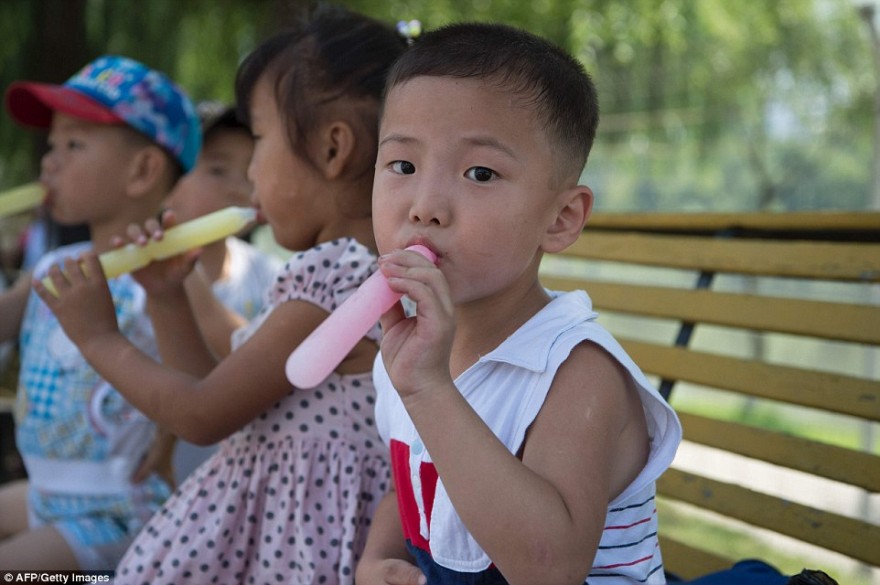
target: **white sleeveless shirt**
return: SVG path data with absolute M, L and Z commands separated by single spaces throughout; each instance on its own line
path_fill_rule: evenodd
M 578 343 L 589 341 L 601 346 L 627 370 L 638 389 L 643 405 L 651 442 L 648 460 L 637 478 L 609 503 L 605 526 L 589 577 L 590 582 L 608 585 L 636 583 L 665 584 L 657 533 L 657 518 L 654 503 L 655 481 L 671 463 L 681 438 L 681 426 L 674 412 L 607 330 L 595 322 L 597 316 L 586 293 L 582 291 L 561 294 L 550 291 L 553 300 L 494 350 L 483 357 L 455 380 L 458 391 L 512 453 L 519 451 L 527 431 L 543 405 L 557 370 Z M 412 545 L 429 552 L 434 562 L 447 569 L 468 573 L 480 572 L 490 567 L 492 562 L 461 521 L 431 463 L 431 459 L 388 376 L 380 355 L 374 365 L 374 381 L 377 391 L 376 420 L 380 435 L 391 448 L 400 513 L 405 535 Z M 503 388 L 504 392 L 492 392 L 496 388 Z

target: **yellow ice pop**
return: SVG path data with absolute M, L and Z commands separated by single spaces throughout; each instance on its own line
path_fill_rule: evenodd
M 162 241 L 151 241 L 144 246 L 139 246 L 133 243 L 99 255 L 99 259 L 107 279 L 144 267 L 152 261 L 164 259 L 235 234 L 251 223 L 256 219 L 256 210 L 252 208 L 236 207 L 228 207 L 170 228 L 164 232 Z M 50 292 L 57 295 L 56 289 L 47 276 L 42 282 Z
M 0 193 L 0 217 L 4 217 L 37 207 L 42 201 L 45 196 L 45 188 L 37 182 L 33 182 L 10 189 Z

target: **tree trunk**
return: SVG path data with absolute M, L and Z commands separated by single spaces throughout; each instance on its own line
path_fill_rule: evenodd
M 42 0 L 31 3 L 33 25 L 26 43 L 23 79 L 51 83 L 61 83 L 85 65 L 89 58 L 89 52 L 86 42 L 85 18 L 86 0 Z M 45 136 L 41 134 L 34 134 L 31 150 L 34 168 L 38 169 L 40 160 L 45 150 Z

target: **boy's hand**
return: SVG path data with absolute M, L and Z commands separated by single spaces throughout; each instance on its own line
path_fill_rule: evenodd
M 143 268 L 133 272 L 132 275 L 150 296 L 160 296 L 170 291 L 179 291 L 201 253 L 201 249 L 197 248 L 164 260 L 155 260 Z M 178 224 L 173 211 L 164 211 L 161 223 L 154 219 L 147 220 L 143 226 L 136 224 L 129 225 L 126 234 L 130 242 L 140 246 L 145 246 L 152 241 L 158 241 L 163 238 L 165 230 Z M 113 245 L 117 247 L 129 244 L 122 237 L 113 239 Z
M 426 585 L 427 580 L 418 567 L 406 561 L 399 559 L 386 559 L 372 563 L 368 562 L 360 564 L 357 571 L 357 585 Z
M 428 260 L 416 252 L 408 251 L 398 251 L 379 258 L 379 265 L 391 288 L 407 296 L 417 304 L 416 318 L 406 318 L 399 303 L 382 317 L 381 322 L 384 333 L 381 345 L 381 350 L 386 369 L 396 388 L 402 396 L 416 394 L 424 389 L 435 387 L 439 383 L 452 384 L 449 366 L 451 349 L 454 332 L 454 308 L 447 282 L 442 272 Z
M 48 276 L 57 291 L 57 296 L 48 290 L 40 279 L 35 279 L 32 284 L 38 295 L 55 314 L 68 337 L 81 349 L 84 343 L 94 340 L 102 336 L 119 334 L 114 304 L 100 263 L 95 252 L 88 252 L 78 259 L 69 258 L 64 261 L 63 266 L 55 265 L 49 269 Z
M 176 487 L 176 483 L 173 462 L 173 457 L 177 439 L 175 435 L 160 429 L 157 433 L 150 447 L 132 477 L 132 483 L 139 483 L 145 480 L 153 473 L 157 474 L 173 491 Z

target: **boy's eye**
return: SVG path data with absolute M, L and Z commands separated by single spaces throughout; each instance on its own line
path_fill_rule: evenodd
M 220 178 L 224 178 L 226 175 L 226 167 L 213 165 L 208 167 L 208 173 L 212 176 Z
M 477 166 L 469 168 L 465 173 L 465 176 L 472 180 L 479 182 L 486 182 L 490 181 L 498 175 L 491 169 L 484 167 Z
M 391 163 L 391 169 L 396 173 L 406 175 L 410 175 L 415 173 L 415 166 L 411 162 L 407 161 L 395 161 Z

